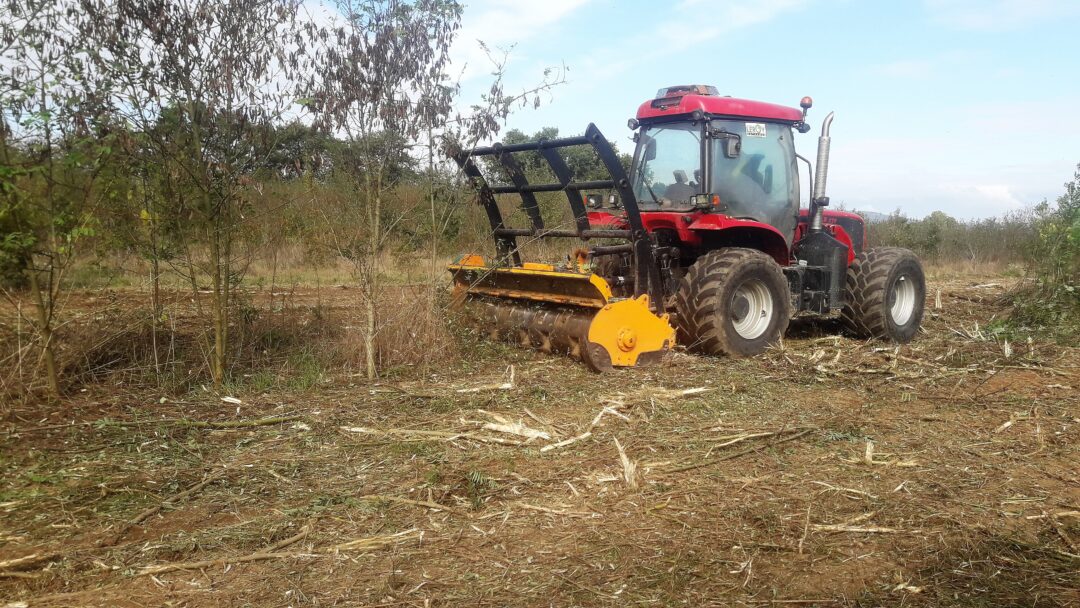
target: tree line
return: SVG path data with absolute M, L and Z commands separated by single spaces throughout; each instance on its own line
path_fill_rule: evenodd
M 373 303 L 382 283 L 381 259 L 403 227 L 404 212 L 391 193 L 404 182 L 425 191 L 427 235 L 434 265 L 441 233 L 453 228 L 444 193 L 454 176 L 443 160 L 445 148 L 468 146 L 495 135 L 514 108 L 540 104 L 540 96 L 562 78 L 559 70 L 546 70 L 534 87 L 510 92 L 502 85 L 507 53 L 491 52 L 491 83 L 481 97 L 461 111 L 460 89 L 449 70 L 449 51 L 460 27 L 463 6 L 455 0 L 340 0 L 324 15 L 311 15 L 299 0 L 10 0 L 0 24 L 0 270 L 4 297 L 17 308 L 20 322 L 34 328 L 44 376 L 53 395 L 61 394 L 55 330 L 72 267 L 96 248 L 113 247 L 137 252 L 149 264 L 154 325 L 162 319 L 161 282 L 166 273 L 189 284 L 200 319 L 211 329 L 200 334 L 210 377 L 217 387 L 226 379 L 235 294 L 258 247 L 282 236 L 267 228 L 270 218 L 287 217 L 294 201 L 268 195 L 274 184 L 305 182 L 331 186 L 339 193 L 334 210 L 308 204 L 307 228 L 319 221 L 325 247 L 350 264 L 366 310 L 366 374 L 373 378 L 377 371 L 373 354 L 379 319 Z

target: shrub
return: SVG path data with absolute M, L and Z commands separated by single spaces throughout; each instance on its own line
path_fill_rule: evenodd
M 1044 201 L 1035 210 L 1038 233 L 1031 270 L 1035 282 L 1016 294 L 1011 324 L 1017 328 L 1033 329 L 1061 337 L 1080 335 L 1080 165 L 1078 165 L 1073 181 L 1065 184 L 1066 192 L 1052 205 Z
M 937 265 L 965 264 L 970 271 L 985 272 L 990 265 L 995 271 L 1011 264 L 1027 265 L 1031 260 L 1038 240 L 1036 220 L 1032 210 L 1009 213 L 999 217 L 963 221 L 956 219 L 938 210 L 923 219 L 910 219 L 897 211 L 881 221 L 867 223 L 868 239 L 873 246 L 898 246 L 910 249 L 927 263 Z

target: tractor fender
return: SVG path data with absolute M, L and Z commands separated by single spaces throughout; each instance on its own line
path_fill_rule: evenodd
M 827 227 L 830 231 L 833 237 L 848 247 L 848 264 L 850 265 L 854 260 L 856 256 L 856 249 L 850 236 L 843 226 L 837 225 L 828 225 Z
M 696 249 L 709 250 L 734 246 L 760 250 L 774 258 L 782 267 L 790 262 L 790 248 L 784 235 L 771 225 L 751 220 L 740 219 L 713 213 L 648 212 L 641 215 L 643 223 L 648 232 L 668 231 L 683 245 Z M 625 229 L 628 225 L 625 218 L 606 212 L 588 212 L 588 218 L 592 227 L 600 229 Z M 850 246 L 850 239 L 839 237 L 841 241 Z
M 760 250 L 772 257 L 782 266 L 786 266 L 790 261 L 790 248 L 784 235 L 771 225 L 751 220 L 738 219 L 716 214 L 705 214 L 696 218 L 687 228 L 700 239 L 703 248 L 709 250 L 727 246 L 743 247 Z
M 864 219 L 857 214 L 845 211 L 827 209 L 823 210 L 823 222 L 826 228 L 838 239 L 851 247 L 850 261 L 867 247 L 866 223 Z M 806 208 L 800 211 L 799 221 L 793 242 L 797 242 L 805 235 L 810 223 L 809 212 Z M 843 232 L 845 236 L 839 234 L 837 229 Z
M 848 261 L 849 265 L 853 262 L 856 256 L 861 250 L 852 237 L 842 225 L 836 224 L 825 223 L 824 227 L 831 235 L 848 248 Z M 796 229 L 794 240 L 797 243 L 807 235 L 807 223 L 800 223 Z
M 605 211 L 589 211 L 587 214 L 590 226 L 594 229 L 628 229 L 629 223 L 625 217 L 618 216 L 612 213 Z

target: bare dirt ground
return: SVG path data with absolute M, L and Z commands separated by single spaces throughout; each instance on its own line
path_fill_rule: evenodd
M 798 323 L 782 348 L 748 361 L 675 354 L 663 366 L 596 376 L 570 360 L 498 346 L 466 347 L 467 358 L 420 382 L 366 384 L 345 374 L 308 389 L 237 393 L 238 405 L 200 391 L 179 399 L 108 383 L 90 386 L 62 407 L 21 403 L 4 408 L 0 436 L 0 606 L 503 606 L 684 605 L 923 606 L 1079 606 L 1080 595 L 1080 349 L 1039 342 L 1005 345 L 985 329 L 1004 310 L 995 302 L 1004 287 L 989 281 L 932 281 L 924 335 L 901 349 L 832 336 L 830 328 Z

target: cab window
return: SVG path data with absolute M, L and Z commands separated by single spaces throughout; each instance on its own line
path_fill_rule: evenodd
M 713 120 L 710 127 L 714 131 L 720 129 L 737 136 L 741 144 L 738 154 L 733 155 L 725 137 L 711 137 L 710 184 L 708 192 L 719 195 L 725 214 L 771 224 L 784 232 L 794 228 L 794 215 L 797 211 L 798 186 L 790 126 L 780 124 Z
M 636 198 L 644 208 L 685 208 L 689 206 L 691 196 L 701 192 L 701 146 L 702 128 L 700 123 L 672 123 L 643 128 L 632 178 Z

